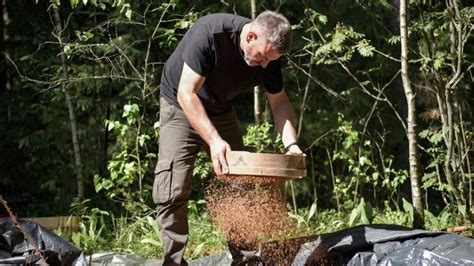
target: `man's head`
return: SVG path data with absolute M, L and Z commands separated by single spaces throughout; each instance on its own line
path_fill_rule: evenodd
M 287 19 L 281 14 L 271 11 L 265 11 L 260 14 L 250 24 L 244 35 L 244 46 L 243 48 L 245 60 L 248 65 L 266 67 L 270 61 L 276 60 L 282 55 L 289 52 L 291 44 L 291 26 Z

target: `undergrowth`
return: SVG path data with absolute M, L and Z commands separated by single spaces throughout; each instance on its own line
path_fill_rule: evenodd
M 162 255 L 162 246 L 155 218 L 156 213 L 152 212 L 140 217 L 116 217 L 108 212 L 96 209 L 89 209 L 82 215 L 79 230 L 73 233 L 57 231 L 58 234 L 70 240 L 87 254 L 110 251 L 115 252 L 131 253 L 150 259 L 160 259 Z M 409 227 L 412 222 L 409 206 L 405 206 L 408 210 L 391 209 L 387 205 L 384 210 L 365 207 L 359 204 L 359 207 L 351 211 L 341 212 L 334 210 L 323 210 L 319 211 L 309 208 L 300 208 L 297 214 L 289 212 L 290 217 L 294 219 L 297 228 L 289 233 L 288 238 L 306 235 L 319 235 L 337 231 L 361 224 L 367 224 L 367 219 L 372 224 L 395 224 Z M 190 234 L 185 257 L 189 260 L 218 253 L 226 249 L 226 238 L 211 223 L 210 219 L 205 209 L 205 200 L 190 201 L 188 206 Z M 460 220 L 445 210 L 436 215 L 426 211 L 426 230 L 437 231 L 459 225 Z M 461 235 L 473 236 L 473 230 L 472 226 Z

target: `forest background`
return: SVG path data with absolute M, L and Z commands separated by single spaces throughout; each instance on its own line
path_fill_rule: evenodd
M 125 0 L 15 1 L 2 0 L 0 86 L 0 193 L 19 217 L 77 215 L 81 217 L 80 229 L 75 232 L 57 232 L 72 241 L 87 253 L 109 250 L 130 252 L 152 258 L 161 256 L 161 243 L 156 232 L 151 191 L 157 154 L 159 95 L 159 79 L 164 63 L 187 29 L 202 15 L 218 12 L 232 13 L 249 17 L 266 9 L 277 10 L 286 15 L 294 26 L 293 49 L 284 59 L 284 85 L 295 109 L 300 147 L 305 151 L 308 174 L 304 179 L 285 183 L 283 190 L 287 200 L 289 214 L 305 232 L 312 234 L 335 231 L 361 223 L 395 224 L 441 230 L 464 224 L 468 234 L 474 216 L 473 129 L 473 7 L 466 1 L 411 0 L 405 8 L 405 0 L 239 1 L 129 1 Z M 215 178 L 205 153 L 200 153 L 194 172 L 193 189 L 189 205 L 191 234 L 186 256 L 193 259 L 225 248 L 225 240 L 209 222 L 204 196 L 205 187 Z M 257 88 L 235 100 L 247 151 L 283 153 L 262 92 Z M 407 28 L 403 28 L 403 19 L 407 17 Z M 0 216 L 7 212 L 0 207 Z

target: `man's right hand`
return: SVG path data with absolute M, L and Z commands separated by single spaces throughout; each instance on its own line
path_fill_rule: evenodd
M 231 151 L 231 147 L 230 146 L 227 142 L 220 138 L 220 139 L 211 142 L 210 145 L 210 150 L 211 158 L 214 169 L 215 172 L 217 176 L 221 176 L 229 173 L 226 157 L 227 152 Z
M 209 146 L 211 158 L 215 173 L 220 176 L 228 173 L 228 168 L 226 160 L 226 152 L 231 150 L 229 144 L 222 139 L 210 120 L 197 93 L 204 83 L 205 77 L 198 74 L 185 63 L 184 64 L 178 89 L 177 99 L 188 120 L 193 127 L 202 138 Z

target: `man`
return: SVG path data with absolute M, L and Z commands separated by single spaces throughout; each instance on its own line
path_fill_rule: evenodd
M 274 119 L 288 154 L 303 154 L 296 142 L 297 137 L 294 125 L 294 114 L 288 99 L 282 87 L 281 63 L 279 58 L 290 50 L 291 38 L 291 25 L 283 15 L 270 11 L 264 11 L 253 22 L 247 18 L 229 14 L 214 14 L 202 17 L 190 28 L 166 63 L 161 78 L 159 155 L 153 189 L 153 198 L 158 207 L 157 221 L 164 248 L 164 265 L 187 265 L 183 258 L 188 236 L 187 205 L 191 187 L 192 170 L 197 153 L 203 146 L 209 152 L 216 175 L 220 176 L 229 173 L 225 154 L 231 150 L 243 150 L 243 142 L 236 116 L 229 102 L 234 96 L 251 90 L 253 86 L 260 84 L 264 85 Z

